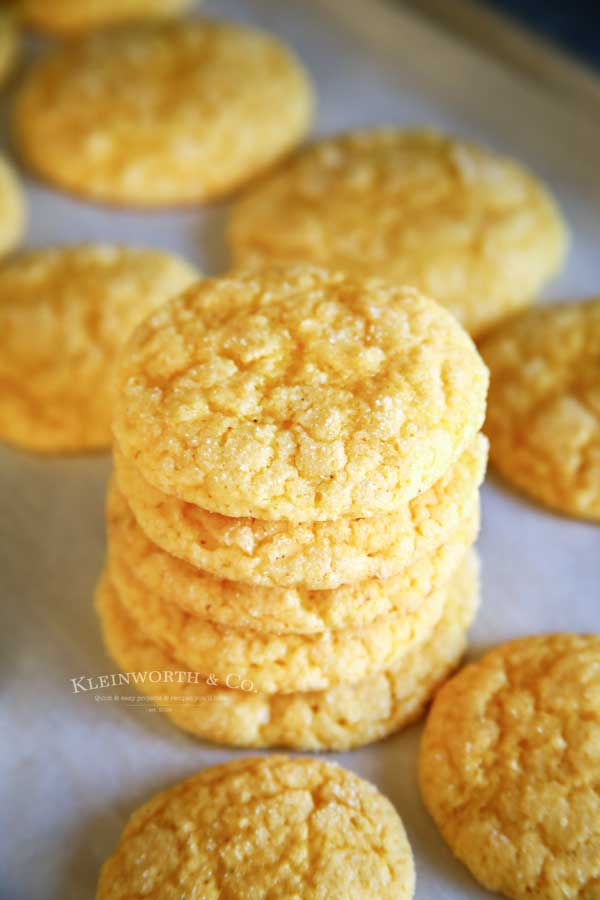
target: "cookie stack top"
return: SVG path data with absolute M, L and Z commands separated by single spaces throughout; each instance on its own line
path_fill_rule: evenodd
M 397 287 L 382 281 L 301 266 L 267 269 L 199 283 L 158 310 L 136 330 L 122 358 L 113 431 L 121 452 L 152 486 L 176 498 L 226 516 L 302 522 L 373 516 L 392 512 L 432 486 L 472 443 L 484 420 L 487 372 L 470 338 L 448 312 L 410 288 Z

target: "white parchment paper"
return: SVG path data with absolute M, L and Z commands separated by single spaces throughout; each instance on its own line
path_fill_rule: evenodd
M 111 460 L 102 455 L 65 459 L 40 459 L 0 447 L 0 574 L 2 598 L 0 689 L 0 900 L 86 900 L 93 897 L 99 866 L 112 849 L 128 814 L 150 795 L 199 769 L 235 756 L 236 752 L 195 742 L 157 714 L 114 701 L 97 702 L 95 692 L 73 695 L 70 678 L 115 672 L 103 650 L 92 607 L 92 592 L 104 558 L 103 497 Z M 525 82 L 408 14 L 402 7 L 369 0 L 212 0 L 207 11 L 264 25 L 294 45 L 313 72 L 320 98 L 317 131 L 323 133 L 351 126 L 380 123 L 430 123 L 479 139 L 521 158 L 547 179 L 558 195 L 573 229 L 573 246 L 568 267 L 546 298 L 573 298 L 600 291 L 600 128 Z M 600 630 L 600 528 L 555 516 L 532 505 L 490 477 L 484 489 L 484 525 L 480 545 L 483 562 L 483 605 L 472 635 L 471 655 L 512 636 L 551 630 Z M 90 239 L 119 240 L 176 249 L 213 274 L 228 262 L 222 238 L 226 206 L 199 211 L 140 214 L 103 209 L 69 199 L 26 178 L 30 211 L 27 245 Z M 415 779 L 419 727 L 388 740 L 356 752 L 331 757 L 375 782 L 391 798 L 403 818 L 416 854 L 419 900 L 487 897 L 448 852 L 422 807 Z

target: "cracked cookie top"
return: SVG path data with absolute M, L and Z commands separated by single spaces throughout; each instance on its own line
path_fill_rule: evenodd
M 235 760 L 206 770 L 151 799 L 131 817 L 113 854 L 102 869 L 96 900 L 123 900 L 142 895 L 149 900 L 180 900 L 183 896 L 245 900 L 249 897 L 290 898 L 353 897 L 402 900 L 413 897 L 415 879 L 412 855 L 401 820 L 388 800 L 370 784 L 335 764 L 309 759 L 272 755 Z
M 546 900 L 592 900 L 597 897 L 600 880 L 600 635 L 552 634 L 507 642 L 459 673 L 437 695 L 424 732 L 420 758 L 420 778 L 424 800 L 448 844 L 484 886 L 518 900 L 534 897 Z
M 241 25 L 197 19 L 183 22 L 171 21 L 95 32 L 67 41 L 34 64 L 26 74 L 15 98 L 14 130 L 23 158 L 38 174 L 68 191 L 103 202 L 148 207 L 196 203 L 227 193 L 267 168 L 292 149 L 308 129 L 312 116 L 312 89 L 304 69 L 291 52 L 273 36 Z
M 21 255 L 2 266 L 0 281 L 0 438 L 19 446 L 46 452 L 69 451 L 110 445 L 115 365 L 119 350 L 135 326 L 157 306 L 193 283 L 199 275 L 195 269 L 180 257 L 158 251 L 99 244 L 86 244 L 35 250 Z
M 136 330 L 122 358 L 114 430 L 122 452 L 134 462 L 145 479 L 164 492 L 223 515 L 302 521 L 388 513 L 430 487 L 465 450 L 483 423 L 488 374 L 470 338 L 450 314 L 412 289 L 309 267 L 291 267 L 243 273 L 204 282 L 163 306 Z
M 386 277 L 399 284 L 411 284 L 450 308 L 471 334 L 477 334 L 531 300 L 560 266 L 566 249 L 565 230 L 558 208 L 542 184 L 524 167 L 485 148 L 430 130 L 401 131 L 390 127 L 344 133 L 320 141 L 296 155 L 248 191 L 235 206 L 228 234 L 237 265 L 306 261 L 332 268 Z

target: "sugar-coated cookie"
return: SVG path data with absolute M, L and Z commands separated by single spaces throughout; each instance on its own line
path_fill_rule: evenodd
M 142 896 L 151 900 L 219 900 L 248 900 L 252 898 L 320 900 L 325 897 L 334 900 L 408 900 L 413 897 L 415 882 L 413 856 L 401 821 L 391 803 L 371 784 L 339 766 L 319 760 L 272 755 L 239 759 L 205 770 L 153 798 L 130 817 L 115 851 L 102 868 L 96 900 L 128 900 Z
M 215 577 L 169 554 L 151 542 L 142 531 L 117 488 L 113 485 L 109 491 L 107 517 L 111 578 L 121 593 L 153 594 L 175 603 L 187 612 L 228 628 L 240 628 L 270 633 L 316 633 L 333 629 L 359 628 L 370 624 L 377 619 L 393 615 L 411 616 L 431 593 L 443 587 L 476 537 L 479 524 L 479 506 L 477 497 L 463 519 L 445 543 L 388 579 L 369 579 L 328 590 L 314 590 L 298 587 L 283 588 L 248 585 Z
M 548 506 L 571 515 L 600 521 L 600 297 L 591 300 L 534 310 L 509 321 L 487 337 L 480 348 L 491 371 L 491 384 L 486 429 L 491 441 L 491 459 L 498 470 L 512 483 Z
M 326 691 L 289 694 L 259 694 L 237 673 L 231 673 L 227 686 L 218 686 L 183 666 L 142 632 L 120 602 L 115 589 L 107 578 L 101 581 L 96 602 L 108 651 L 125 673 L 143 673 L 130 683 L 148 696 L 181 728 L 205 740 L 237 746 L 256 747 L 285 747 L 303 750 L 347 750 L 381 739 L 417 720 L 433 694 L 458 663 L 464 652 L 467 632 L 475 615 L 478 603 L 476 556 L 471 552 L 450 583 L 441 618 L 405 656 L 397 666 L 352 685 L 342 683 Z M 161 676 L 142 676 L 157 671 Z
M 25 25 L 45 33 L 62 36 L 70 36 L 78 32 L 148 18 L 162 18 L 177 14 L 191 5 L 192 0 L 17 0 L 17 8 Z
M 470 445 L 483 422 L 488 374 L 470 338 L 448 312 L 408 287 L 300 266 L 243 273 L 206 281 L 167 304 L 134 333 L 122 357 L 114 428 L 119 447 L 150 483 L 167 493 L 222 515 L 310 521 L 391 513 L 436 482 Z
M 425 728 L 420 755 L 420 779 L 424 800 L 448 845 L 487 889 L 520 900 L 598 900 L 600 880 L 600 635 L 554 634 L 521 639 L 504 644 L 463 670 L 442 688 L 435 700 Z
M 453 535 L 475 506 L 477 490 L 484 476 L 487 457 L 487 441 L 480 433 L 458 460 L 432 487 L 392 513 L 366 518 L 340 518 L 330 521 L 304 523 L 221 516 L 180 500 L 153 487 L 120 451 L 116 443 L 113 448 L 117 481 L 140 526 L 153 542 L 170 553 L 217 577 L 246 584 L 285 587 L 301 586 L 313 590 L 333 589 L 345 584 L 374 578 L 389 579 L 419 559 L 431 555 Z M 306 629 L 287 604 L 288 612 L 293 613 L 294 622 L 285 616 L 297 631 Z M 327 627 L 343 627 L 332 622 Z
M 91 34 L 69 41 L 32 66 L 15 98 L 14 133 L 23 158 L 39 175 L 63 189 L 102 202 L 146 207 L 195 203 L 228 193 L 275 162 L 298 142 L 310 124 L 313 97 L 305 71 L 287 48 L 270 35 L 240 25 L 197 20 L 183 23 L 163 23 Z
M 15 258 L 0 269 L 0 377 L 3 387 L 0 397 L 0 438 L 18 446 L 44 452 L 72 451 L 108 446 L 111 441 L 110 425 L 114 395 L 114 366 L 119 350 L 135 325 L 156 307 L 200 277 L 192 266 L 173 255 L 151 250 L 92 244 L 36 250 Z
M 398 284 L 411 284 L 450 308 L 473 335 L 530 301 L 560 265 L 565 252 L 565 229 L 556 204 L 538 180 L 518 164 L 470 143 L 427 130 L 407 132 L 389 128 L 354 132 L 322 140 L 271 174 L 240 200 L 233 214 L 228 236 L 237 265 L 306 261 L 325 266 L 386 277 Z

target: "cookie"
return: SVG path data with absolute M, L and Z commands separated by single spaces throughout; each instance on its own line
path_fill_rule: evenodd
M 288 694 L 259 694 L 235 672 L 229 680 L 231 688 L 216 686 L 199 675 L 184 668 L 168 653 L 145 636 L 120 602 L 115 589 L 106 577 L 97 592 L 97 606 L 108 651 L 136 687 L 150 698 L 181 728 L 203 739 L 234 746 L 257 747 L 279 746 L 303 750 L 348 750 L 382 739 L 417 720 L 434 693 L 458 663 L 464 652 L 467 634 L 478 605 L 476 557 L 471 552 L 450 584 L 440 620 L 405 655 L 397 666 L 352 685 L 342 683 L 325 691 Z M 132 676 L 132 672 L 161 672 L 160 680 Z
M 491 388 L 486 430 L 491 440 L 491 458 L 495 466 L 507 480 L 547 506 L 570 515 L 600 521 L 600 297 L 589 301 L 550 307 L 533 311 L 511 320 L 493 333 L 482 343 L 481 350 L 491 370 Z
M 17 144 L 26 163 L 43 178 L 67 191 L 102 202 L 145 207 L 198 203 L 228 193 L 278 160 L 300 140 L 311 123 L 312 94 L 306 73 L 290 51 L 271 35 L 233 24 L 196 20 L 188 22 L 162 23 L 92 34 L 68 42 L 34 65 L 22 83 L 15 102 L 14 127 Z
M 191 5 L 192 0 L 51 0 L 19 0 L 18 7 L 21 18 L 27 26 L 45 33 L 61 36 L 70 36 L 82 31 L 148 18 L 161 18 L 177 14 Z
M 109 446 L 111 439 L 110 425 L 114 395 L 114 366 L 119 350 L 135 325 L 160 304 L 198 278 L 196 270 L 181 259 L 161 252 L 104 245 L 82 245 L 31 251 L 4 265 L 0 271 L 0 377 L 3 387 L 0 397 L 0 438 L 18 446 L 44 452 L 71 451 Z
M 25 201 L 21 186 L 11 165 L 0 155 L 0 257 L 6 255 L 16 247 L 22 238 L 25 228 Z
M 166 305 L 133 334 L 121 361 L 114 431 L 121 450 L 138 468 L 145 479 L 162 491 L 216 513 L 231 516 L 310 521 L 391 513 L 436 482 L 471 444 L 483 421 L 488 373 L 470 339 L 450 314 L 412 289 L 302 266 L 245 273 L 206 281 Z
M 148 590 L 131 567 L 123 590 L 119 590 L 119 599 L 144 633 L 175 657 L 185 667 L 207 674 L 212 673 L 222 682 L 233 672 L 251 681 L 257 690 L 266 693 L 287 693 L 325 689 L 341 682 L 354 683 L 393 666 L 441 616 L 446 592 L 445 586 L 423 599 L 405 614 L 385 617 L 362 627 L 306 633 L 281 633 L 226 627 L 189 613 L 173 600 Z M 108 574 L 113 582 L 112 567 L 109 561 Z M 124 573 L 121 569 L 118 577 L 124 582 Z
M 0 9 L 0 85 L 4 83 L 12 73 L 19 54 L 19 38 L 17 29 L 14 18 L 10 11 Z
M 553 634 L 519 639 L 500 646 L 449 681 L 437 696 L 425 728 L 420 753 L 420 782 L 425 803 L 451 849 L 487 889 L 520 900 L 596 899 L 600 877 L 600 635 Z
M 337 765 L 317 760 L 274 755 L 239 759 L 205 770 L 153 798 L 132 815 L 113 854 L 103 866 L 95 900 L 126 900 L 142 896 L 151 900 L 181 900 L 185 897 L 201 900 L 265 898 L 272 900 L 339 898 L 407 900 L 414 896 L 415 876 L 412 854 L 403 825 L 391 803 L 371 784 Z
M 474 335 L 533 299 L 547 280 L 558 270 L 565 254 L 565 227 L 554 201 L 537 179 L 520 165 L 473 144 L 431 131 L 400 131 L 389 128 L 353 132 L 322 140 L 270 175 L 240 200 L 232 215 L 228 236 L 236 265 L 307 261 L 332 268 L 385 277 L 398 284 L 411 284 L 447 306 Z
M 166 551 L 217 577 L 246 584 L 282 587 L 302 587 L 320 591 L 371 578 L 387 579 L 397 574 L 415 561 L 435 552 L 456 530 L 475 506 L 477 490 L 484 476 L 487 456 L 487 441 L 479 434 L 457 461 L 432 487 L 392 513 L 366 518 L 303 523 L 228 517 L 210 512 L 166 494 L 150 485 L 115 445 L 113 449 L 117 481 L 140 525 L 151 540 Z M 304 623 L 295 620 L 293 630 L 307 630 Z M 332 621 L 327 627 L 344 627 Z
M 253 586 L 217 578 L 170 555 L 152 543 L 138 526 L 122 495 L 114 485 L 109 490 L 107 517 L 111 578 L 123 595 L 135 589 L 136 593 L 153 594 L 178 605 L 186 612 L 227 628 L 242 628 L 271 633 L 315 633 L 371 625 L 376 619 L 393 615 L 414 616 L 425 597 L 444 586 L 476 538 L 479 524 L 479 506 L 476 497 L 472 506 L 448 541 L 389 579 L 370 579 L 329 590 Z

